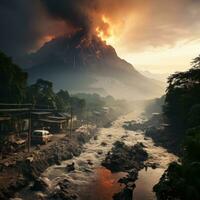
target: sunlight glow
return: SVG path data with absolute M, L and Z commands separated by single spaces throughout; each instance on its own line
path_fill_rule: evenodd
M 199 55 L 200 47 L 200 41 L 194 41 L 190 42 L 186 42 L 188 43 L 180 42 L 176 45 L 170 48 L 161 48 L 152 49 L 141 52 L 129 52 L 125 51 L 118 46 L 115 47 L 118 51 L 119 56 L 120 56 L 125 59 L 131 63 L 139 70 L 146 70 L 155 73 L 173 73 L 176 71 L 183 71 L 189 69 L 191 65 L 190 64 L 193 58 L 194 58 Z

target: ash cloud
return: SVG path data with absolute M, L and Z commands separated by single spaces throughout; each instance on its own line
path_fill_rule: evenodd
M 32 40 L 34 41 L 37 36 L 32 29 L 30 24 L 34 20 L 32 16 L 34 16 L 32 5 L 31 5 L 25 0 L 13 1 L 1 0 L 0 3 L 0 25 L 1 29 L 0 34 L 0 48 L 10 55 L 14 55 L 22 52 L 28 48 L 29 48 L 30 43 L 32 43 L 31 39 Z
M 125 48 L 129 51 L 130 49 L 135 52 L 139 51 L 143 51 L 150 48 L 169 47 L 173 47 L 177 42 L 182 41 L 188 42 L 194 40 L 198 40 L 200 37 L 200 21 L 198 20 L 200 17 L 200 1 L 196 0 L 180 0 L 172 1 L 158 0 L 152 1 L 143 1 L 144 4 L 140 3 L 138 4 L 139 6 L 135 13 L 135 18 L 130 16 L 130 20 L 127 24 L 128 28 L 128 32 L 123 34 L 121 38 L 121 45 L 125 43 L 127 44 Z M 134 41 L 131 43 L 126 43 L 129 41 Z
M 54 0 L 43 0 L 41 1 L 51 16 L 59 20 L 63 20 L 68 24 L 72 25 L 75 29 L 84 31 L 86 34 L 91 31 L 90 30 L 92 22 L 91 16 L 90 15 L 92 10 L 98 9 L 97 8 L 97 1 L 85 0 L 74 0 L 76 1 L 70 0 L 58 0 L 60 1 Z
M 198 19 L 200 18 L 200 0 L 177 0 L 169 2 L 165 0 L 156 0 L 152 1 L 146 0 L 92 0 L 62 0 L 58 1 L 54 0 L 42 0 L 49 14 L 53 17 L 63 20 L 67 23 L 70 23 L 77 30 L 81 29 L 88 33 L 93 32 L 94 34 L 95 27 L 100 26 L 104 31 L 105 35 L 109 27 L 101 21 L 102 14 L 108 17 L 112 23 L 117 40 L 115 46 L 119 46 L 123 48 L 128 52 L 133 51 L 142 51 L 146 49 L 166 46 L 170 47 L 175 45 L 179 41 L 183 40 L 188 41 L 199 39 L 200 33 L 200 23 Z
M 10 56 L 14 57 L 14 58 L 25 54 L 31 50 L 37 49 L 41 44 L 44 39 L 49 35 L 57 36 L 67 32 L 67 28 L 64 22 L 56 20 L 48 16 L 41 4 L 39 0 L 1 0 L 0 3 L 0 49 Z
M 198 19 L 200 18 L 200 0 L 179 0 L 167 2 L 166 0 L 155 0 L 153 1 L 145 0 L 61 0 L 0 0 L 0 48 L 9 55 L 14 56 L 18 56 L 40 47 L 46 41 L 45 38 L 52 38 L 48 36 L 57 37 L 61 35 L 66 34 L 81 30 L 86 34 L 93 33 L 98 25 L 107 34 L 109 26 L 102 21 L 102 15 L 108 17 L 112 24 L 114 32 L 116 36 L 116 47 L 124 48 L 126 52 L 137 51 L 142 51 L 150 47 L 154 47 L 171 46 L 175 45 L 177 41 L 184 40 L 194 40 L 199 39 L 200 33 L 200 23 Z

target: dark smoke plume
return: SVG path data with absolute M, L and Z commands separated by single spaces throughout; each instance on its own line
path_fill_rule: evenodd
M 90 34 L 97 34 L 94 30 L 99 29 L 106 36 L 114 35 L 114 42 L 116 47 L 121 47 L 129 53 L 134 51 L 136 52 L 143 51 L 147 48 L 166 46 L 173 46 L 179 41 L 191 41 L 199 39 L 200 35 L 200 25 L 199 21 L 200 13 L 200 0 L 178 0 L 174 1 L 170 4 L 165 0 L 156 0 L 152 1 L 146 0 L 61 0 L 0 0 L 0 50 L 11 56 L 18 56 L 40 48 L 46 42 L 65 34 L 71 34 L 77 31 L 82 31 L 83 35 Z M 110 23 L 106 23 L 101 17 L 106 16 Z
M 67 28 L 65 23 L 61 21 L 55 19 L 48 14 L 39 0 L 0 0 L 0 50 L 3 51 L 10 56 L 14 57 L 14 58 L 25 54 L 31 50 L 35 50 L 43 44 L 44 44 L 45 38 L 51 35 L 56 37 L 63 34 L 67 32 Z
M 0 39 L 0 48 L 8 54 L 11 55 L 15 55 L 24 52 L 32 46 L 33 42 L 40 36 L 39 32 L 35 31 L 34 29 L 35 13 L 36 5 L 33 0 L 29 1 L 25 0 L 10 1 L 6 0 L 1 0 L 0 3 Z
M 60 20 L 63 20 L 68 24 L 72 25 L 76 30 L 81 30 L 85 32 L 85 33 L 89 33 L 92 23 L 90 14 L 98 8 L 97 1 L 95 0 L 94 1 L 88 0 L 73 0 L 75 1 L 67 0 L 59 0 L 59 2 L 56 0 L 42 0 L 42 2 L 45 6 L 48 12 L 51 16 L 56 18 Z

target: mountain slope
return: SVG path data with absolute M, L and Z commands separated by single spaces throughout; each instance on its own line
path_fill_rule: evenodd
M 113 47 L 107 45 L 98 38 L 94 36 L 90 38 L 84 36 L 79 33 L 75 35 L 57 38 L 47 43 L 40 49 L 36 52 L 29 55 L 23 61 L 23 65 L 29 67 L 28 71 L 30 78 L 30 82 L 32 82 L 39 78 L 47 79 L 52 81 L 57 89 L 68 89 L 72 92 L 96 92 L 105 95 L 109 94 L 119 98 L 139 99 L 150 98 L 161 95 L 163 91 L 163 89 L 159 82 L 145 77 L 135 70 L 133 66 L 124 60 L 118 57 Z

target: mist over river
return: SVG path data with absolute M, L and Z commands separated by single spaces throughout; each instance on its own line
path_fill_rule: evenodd
M 147 170 L 144 169 L 139 172 L 138 180 L 136 182 L 136 187 L 133 193 L 133 198 L 137 200 L 148 200 L 155 199 L 154 193 L 152 192 L 152 188 L 158 181 L 169 163 L 178 159 L 175 155 L 167 152 L 164 148 L 155 146 L 153 142 L 150 138 L 144 138 L 143 132 L 127 131 L 122 127 L 125 121 L 129 121 L 134 120 L 139 121 L 143 120 L 140 117 L 141 112 L 136 111 L 120 117 L 115 121 L 113 122 L 111 127 L 99 129 L 98 137 L 90 140 L 90 142 L 84 145 L 84 149 L 81 155 L 70 160 L 64 161 L 59 165 L 55 165 L 49 168 L 42 174 L 42 178 L 48 182 L 49 190 L 56 190 L 56 186 L 61 180 L 67 179 L 78 195 L 83 200 L 112 200 L 113 194 L 119 192 L 123 187 L 118 183 L 118 179 L 126 175 L 126 173 L 112 173 L 107 169 L 101 166 L 101 163 L 104 159 L 106 155 L 111 149 L 114 142 L 118 140 L 123 142 L 128 145 L 133 145 L 140 141 L 147 147 L 145 148 L 149 155 L 147 162 L 159 163 L 159 167 L 155 169 L 148 168 Z M 67 173 L 66 166 L 69 164 L 75 162 L 75 170 Z M 32 199 L 34 195 L 29 195 L 24 192 L 24 199 Z

